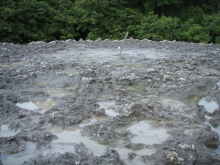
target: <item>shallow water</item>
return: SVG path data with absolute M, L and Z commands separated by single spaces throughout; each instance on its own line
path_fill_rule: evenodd
M 132 143 L 141 143 L 149 145 L 158 144 L 159 144 L 165 141 L 169 136 L 166 131 L 165 129 L 155 129 L 151 128 L 149 124 L 144 121 L 141 121 L 135 124 L 134 124 L 127 129 L 129 130 L 135 135 L 131 140 Z
M 54 134 L 58 136 L 58 139 L 53 141 L 52 143 L 73 143 L 77 144 L 82 143 L 89 149 L 93 152 L 95 156 L 100 156 L 104 154 L 108 146 L 102 145 L 91 139 L 85 136 L 82 136 L 79 129 L 78 129 L 74 131 L 65 131 L 58 133 L 56 133 Z
M 107 115 L 110 116 L 114 117 L 119 115 L 120 114 L 114 111 L 114 110 L 116 106 L 115 103 L 115 101 L 99 101 L 101 102 L 96 102 L 100 105 L 100 109 L 103 108 L 104 108 Z
M 206 111 L 209 113 L 214 113 L 217 108 L 218 110 L 219 106 L 216 102 L 212 101 L 209 102 L 205 100 L 205 98 L 201 99 L 203 100 L 200 100 L 198 104 L 201 105 L 203 105 L 204 106 Z
M 32 101 L 28 101 L 30 102 L 17 103 L 16 105 L 21 108 L 28 110 L 35 110 L 39 109 L 39 107 L 35 105 Z
M 147 88 L 146 90 L 147 85 L 143 85 L 139 84 L 141 85 L 132 85 L 128 86 L 128 90 L 139 92 L 147 92 Z
M 220 154 L 220 145 L 217 150 L 215 152 L 218 154 Z
M 148 156 L 153 155 L 151 154 L 155 153 L 155 149 L 143 149 L 135 151 L 133 151 L 130 149 L 125 148 L 125 147 L 120 146 L 112 149 L 118 150 L 116 151 L 119 153 L 120 159 L 124 161 L 127 165 L 132 165 L 136 164 L 140 165 L 141 164 L 145 164 L 140 160 L 139 156 L 147 155 Z M 133 160 L 129 160 L 129 156 L 128 154 L 130 153 L 136 153 L 137 155 L 137 157 Z
M 71 69 L 67 69 L 65 70 L 64 70 L 60 73 L 64 73 L 68 75 L 68 76 L 72 76 L 77 74 L 81 72 L 82 70 Z
M 203 122 L 205 123 L 203 124 L 208 125 L 210 126 L 212 131 L 216 132 L 219 136 L 220 138 L 220 126 L 216 127 L 216 128 L 211 125 L 208 121 Z M 220 154 L 220 144 L 217 149 L 216 148 L 215 153 Z M 220 139 L 219 138 L 219 140 L 220 140 Z
M 1 155 L 0 156 L 1 160 L 3 164 L 4 165 L 19 165 L 23 163 L 24 161 L 28 161 L 31 158 L 37 157 L 39 154 L 36 150 L 36 143 L 28 142 L 27 142 L 25 150 L 17 154 Z
M 58 89 L 49 89 L 43 90 L 48 93 L 52 96 L 58 97 L 62 97 L 67 95 L 74 96 L 72 97 L 76 96 L 76 90 L 75 89 L 71 89 L 67 90 L 56 88 Z
M 16 104 L 18 107 L 23 108 L 27 110 L 36 111 L 42 114 L 47 110 L 53 107 L 54 105 L 55 107 L 55 103 L 52 100 L 48 99 L 47 100 L 32 102 L 33 101 L 18 103 Z
M 48 110 L 54 106 L 55 106 L 55 104 L 52 100 L 48 99 L 47 100 L 39 101 L 33 103 L 40 108 L 42 108 L 44 110 Z
M 75 150 L 74 145 L 69 143 L 51 143 L 50 146 L 51 147 L 49 147 L 43 151 L 42 150 L 42 155 L 45 156 L 53 154 L 63 154 L 67 152 L 72 153 L 76 153 Z
M 20 132 L 18 131 L 16 131 L 9 129 L 7 125 L 2 125 L 0 128 L 0 137 L 7 137 L 14 136 Z

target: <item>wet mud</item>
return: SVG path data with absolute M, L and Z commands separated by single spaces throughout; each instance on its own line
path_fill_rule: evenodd
M 94 41 L 89 40 L 83 41 L 68 40 L 64 41 L 54 41 L 49 43 L 39 42 L 33 42 L 26 45 L 20 45 L 4 43 L 0 43 L 0 160 L 0 164 L 7 165 L 13 164 L 18 165 L 65 164 L 100 165 L 108 164 L 121 165 L 125 164 L 132 165 L 138 164 L 143 165 L 220 165 L 220 107 L 220 46 L 211 44 L 200 44 L 171 41 L 154 42 L 149 40 L 138 40 L 130 38 L 126 40 L 124 48 L 120 56 L 118 48 L 123 41 L 98 40 Z

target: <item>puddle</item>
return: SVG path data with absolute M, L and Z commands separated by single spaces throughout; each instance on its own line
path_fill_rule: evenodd
M 159 144 L 166 140 L 169 136 L 166 132 L 166 130 L 164 129 L 155 129 L 151 128 L 149 124 L 144 121 L 140 121 L 139 123 L 134 124 L 127 129 L 129 130 L 135 135 L 131 140 L 132 143 L 141 143 L 149 145 L 158 144 Z
M 37 85 L 41 85 L 45 86 L 49 83 L 45 81 L 40 81 L 36 82 Z
M 219 75 L 220 74 L 218 70 L 205 68 L 201 68 L 200 70 L 200 74 L 205 75 Z
M 211 113 L 211 114 L 215 112 L 215 110 L 219 108 L 219 106 L 216 102 L 212 101 L 209 101 L 209 102 L 205 100 L 205 98 L 201 99 L 203 100 L 200 100 L 198 104 L 201 105 L 203 105 L 204 106 L 206 111 L 209 113 Z M 205 115 L 206 120 L 207 119 L 204 123 L 206 125 L 210 126 L 212 131 L 216 132 L 219 136 L 220 138 L 220 126 L 216 127 L 213 127 L 207 120 L 211 119 L 213 118 L 207 115 Z M 205 145 L 209 148 L 213 149 L 215 153 L 220 154 L 220 145 L 215 143 L 214 141 L 214 143 L 210 142 L 212 143 Z
M 205 100 L 205 98 L 201 99 L 203 100 L 200 100 L 198 104 L 201 105 L 203 105 L 204 106 L 206 111 L 209 113 L 211 113 L 211 114 L 215 112 L 215 110 L 219 108 L 219 106 L 216 102 L 212 101 L 209 102 Z
M 141 164 L 146 164 L 142 162 L 139 156 L 141 156 L 145 155 L 149 156 L 156 152 L 156 150 L 154 149 L 143 149 L 135 151 L 133 151 L 130 149 L 128 149 L 124 147 L 118 146 L 120 147 L 112 148 L 116 150 L 117 150 L 118 154 L 119 152 L 120 159 L 124 161 L 127 165 L 132 165 L 136 164 L 140 165 Z M 128 155 L 130 153 L 136 153 L 137 155 L 135 159 L 131 160 L 129 160 Z
M 129 70 L 133 68 L 135 68 L 139 69 L 140 67 L 140 66 L 133 63 L 118 63 L 114 65 L 116 68 L 124 70 Z
M 46 89 L 48 90 L 43 90 L 48 93 L 52 96 L 57 97 L 63 97 L 67 95 L 69 95 L 74 97 L 78 94 L 77 93 L 75 89 L 65 89 L 67 90 L 63 89 Z
M 43 109 L 44 110 L 48 110 L 54 106 L 56 105 L 52 100 L 48 99 L 47 100 L 34 102 L 34 104 L 38 107 Z
M 187 108 L 187 105 L 182 102 L 172 99 L 168 98 L 163 99 L 165 98 L 163 98 L 161 101 L 161 102 L 163 105 L 163 106 L 167 108 L 168 107 L 170 107 L 172 109 L 178 109 L 180 111 L 184 111 L 185 108 Z
M 187 100 L 191 102 L 198 103 L 202 98 L 202 94 L 198 94 L 200 95 L 190 95 Z
M 3 68 L 9 69 L 13 69 L 15 67 L 12 65 L 2 65 Z
M 220 145 L 215 152 L 215 153 L 220 154 Z
M 39 107 L 35 105 L 32 101 L 28 101 L 30 102 L 17 103 L 16 105 L 21 108 L 28 110 L 35 110 L 39 109 Z
M 42 150 L 42 155 L 45 156 L 52 154 L 63 154 L 67 152 L 72 153 L 76 153 L 75 150 L 74 145 L 69 143 L 53 143 L 49 146 L 51 147 L 49 147 L 43 151 Z
M 107 146 L 99 144 L 99 143 L 85 136 L 82 136 L 79 129 L 78 129 L 74 131 L 64 131 L 60 133 L 55 133 L 56 136 L 57 134 L 58 139 L 53 141 L 52 143 L 74 143 L 78 144 L 82 142 L 85 146 L 93 152 L 95 156 L 100 156 L 104 154 L 107 148 Z
M 139 92 L 147 92 L 147 88 L 146 90 L 147 85 L 130 85 L 129 87 L 128 85 L 128 90 Z
M 29 65 L 29 61 L 23 61 L 22 60 L 21 65 L 25 66 Z
M 100 105 L 100 109 L 104 108 L 107 115 L 113 117 L 114 117 L 119 115 L 120 114 L 114 111 L 116 104 L 115 106 L 115 101 L 111 101 L 107 102 L 106 100 L 106 102 L 102 101 L 96 103 Z
M 93 152 L 95 156 L 99 156 L 103 155 L 108 147 L 107 145 L 103 145 L 85 136 L 82 136 L 80 132 L 80 129 L 78 129 L 74 131 L 64 131 L 56 133 L 53 133 L 59 138 L 51 143 L 51 148 L 44 151 L 44 155 L 52 153 L 63 153 L 68 152 L 75 153 L 74 147 L 73 143 L 77 144 L 82 143 L 89 149 Z M 139 150 L 134 151 L 130 149 L 128 149 L 122 146 L 120 146 L 112 149 L 117 150 L 119 154 L 121 159 L 127 163 L 125 164 L 136 164 L 138 161 L 139 163 L 137 164 L 142 164 L 143 163 L 139 157 L 138 156 L 148 155 L 149 156 L 155 152 L 155 149 L 147 148 Z M 127 154 L 132 152 L 137 154 L 137 157 L 134 159 L 130 161 Z
M 4 165 L 19 165 L 23 163 L 24 161 L 28 161 L 31 158 L 37 157 L 39 154 L 36 150 L 36 143 L 28 142 L 26 144 L 26 149 L 23 151 L 17 154 L 13 154 L 5 155 L 4 154 L 0 155 L 1 160 Z
M 81 72 L 83 70 L 69 69 L 65 69 L 67 70 L 63 70 L 61 73 L 64 73 L 68 75 L 68 76 L 72 76 L 77 74 Z M 59 73 L 61 72 L 57 72 Z
M 85 126 L 93 124 L 99 121 L 107 120 L 109 118 L 105 116 L 98 116 L 100 117 L 96 116 L 94 116 L 90 119 L 84 119 L 81 123 L 80 121 L 79 127 L 81 127 L 81 128 Z
M 18 131 L 16 131 L 9 129 L 7 125 L 2 125 L 0 128 L 0 137 L 7 137 L 14 136 L 20 132 Z
M 55 107 L 55 103 L 52 100 L 48 99 L 47 100 L 41 101 L 32 102 L 32 101 L 20 103 L 15 104 L 17 105 L 17 106 L 24 109 L 33 111 L 35 110 L 41 113 L 42 113 L 46 112 L 44 111 L 47 110 L 53 107 L 54 105 Z
M 204 124 L 210 126 L 212 131 L 216 132 L 219 136 L 220 138 L 220 126 L 216 127 L 216 128 L 211 125 L 208 121 L 205 121 Z M 220 154 L 220 144 L 217 149 L 215 148 L 214 147 L 214 152 L 218 154 Z M 213 146 L 209 147 L 210 146 L 206 146 L 208 147 L 212 149 L 213 149 Z M 216 146 L 216 145 L 215 144 L 215 146 Z

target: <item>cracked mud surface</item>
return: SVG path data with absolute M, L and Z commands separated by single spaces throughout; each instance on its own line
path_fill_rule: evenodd
M 48 43 L 36 42 L 25 45 L 20 45 L 0 43 L 0 139 L 0 164 L 21 164 L 26 165 L 39 164 L 89 164 L 93 165 L 102 164 L 127 164 L 168 165 L 172 164 L 189 165 L 216 165 L 220 164 L 220 144 L 219 140 L 220 130 L 220 46 L 214 45 L 164 41 L 158 42 L 143 40 L 128 39 L 120 56 L 117 48 L 123 41 L 98 40 L 94 41 L 55 41 Z

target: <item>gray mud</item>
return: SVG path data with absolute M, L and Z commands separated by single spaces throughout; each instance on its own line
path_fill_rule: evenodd
M 31 165 L 36 164 L 80 164 L 87 165 L 108 164 L 121 165 L 125 164 L 170 165 L 220 165 L 220 144 L 219 140 L 220 132 L 220 49 L 220 45 L 187 43 L 173 41 L 153 42 L 146 39 L 142 40 L 128 39 L 120 56 L 117 48 L 121 45 L 122 41 L 99 40 L 95 41 L 86 41 L 80 40 L 54 41 L 49 43 L 35 42 L 25 45 L 19 45 L 4 43 L 0 43 L 0 139 L 0 164 L 8 165 L 13 164 Z

